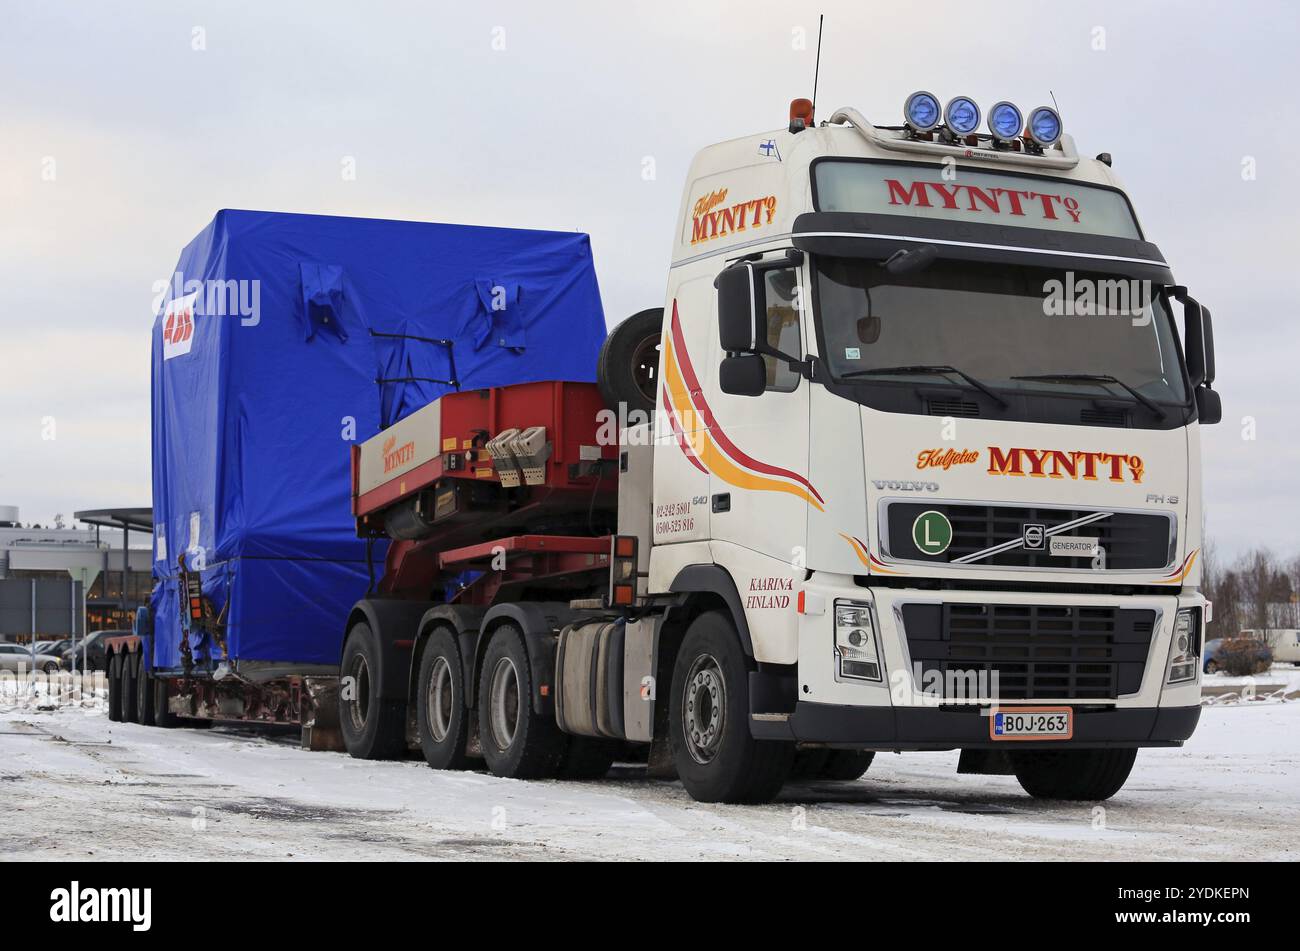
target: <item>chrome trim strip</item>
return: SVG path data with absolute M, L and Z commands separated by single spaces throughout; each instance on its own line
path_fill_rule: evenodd
M 1169 264 L 1163 260 L 1050 249 L 1000 245 L 913 236 L 857 232 L 787 232 L 779 234 L 773 234 L 684 258 L 670 263 L 670 269 L 723 255 L 731 255 L 740 250 L 764 244 L 791 240 L 796 237 L 823 237 L 897 240 L 917 244 L 935 244 L 1012 252 L 1140 264 L 1169 269 Z
M 1169 556 L 1165 565 L 1151 568 L 1132 569 L 1057 567 L 1007 566 L 988 566 L 989 570 L 1015 572 L 1051 573 L 1077 577 L 1084 571 L 1100 572 L 1108 577 L 1141 576 L 1160 572 L 1174 567 L 1177 561 L 1178 541 L 1178 519 L 1176 513 L 1123 507 L 1107 509 L 1106 514 L 1132 514 L 1162 516 L 1169 522 Z M 921 499 L 894 496 L 882 498 L 877 503 L 876 537 L 880 554 L 890 564 L 927 566 L 931 568 L 957 568 L 986 567 L 956 561 L 946 562 L 893 557 L 888 548 L 888 507 L 894 503 L 917 504 Z M 965 500 L 928 498 L 924 500 L 927 505 L 986 506 L 1005 508 L 1023 508 L 1065 509 L 1071 507 L 1048 504 L 1032 506 L 1022 502 L 1003 500 Z M 1014 540 L 1007 540 L 1008 550 Z
M 997 545 L 948 562 L 948 564 L 966 564 L 981 560 L 992 555 L 1024 546 L 1023 533 L 1021 538 Z M 1044 531 L 1044 539 L 1071 529 L 1095 522 L 1113 515 L 1113 512 L 1099 512 L 1060 524 Z

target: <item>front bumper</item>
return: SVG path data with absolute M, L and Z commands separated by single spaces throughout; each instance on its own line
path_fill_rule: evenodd
M 755 738 L 802 741 L 856 749 L 901 750 L 937 750 L 1008 747 L 1017 748 L 1078 748 L 1178 746 L 1191 735 L 1199 721 L 1200 705 L 1182 707 L 1083 709 L 1074 707 L 1074 734 L 1070 740 L 1007 741 L 990 739 L 987 707 L 956 710 L 907 707 L 869 707 L 800 701 L 787 719 L 753 719 L 751 726 Z

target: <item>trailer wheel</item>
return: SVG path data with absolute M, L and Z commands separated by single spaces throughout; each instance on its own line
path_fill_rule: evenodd
M 708 612 L 695 619 L 688 629 L 676 661 L 672 682 L 669 717 L 669 737 L 678 774 L 693 799 L 706 802 L 759 803 L 771 801 L 779 792 L 791 770 L 795 752 L 794 743 L 779 741 L 754 740 L 749 727 L 748 675 L 750 667 L 730 618 L 719 612 Z
M 136 722 L 137 716 L 137 672 L 136 655 L 122 650 L 118 655 L 120 657 L 121 683 L 120 693 L 121 697 L 121 722 Z
M 493 632 L 482 662 L 477 695 L 480 742 L 488 768 L 495 776 L 524 779 L 549 778 L 556 774 L 565 750 L 566 735 L 561 733 L 553 717 L 535 713 L 532 702 L 534 686 L 532 673 L 522 632 L 512 624 L 502 624 Z
M 342 657 L 339 697 L 339 715 L 341 732 L 350 756 L 362 759 L 395 759 L 405 751 L 405 708 L 404 703 L 382 699 L 379 690 L 379 655 L 378 646 L 368 623 L 358 622 L 349 633 Z
M 170 696 L 170 681 L 166 678 L 152 677 L 154 725 L 160 728 L 169 729 L 179 726 L 178 717 L 170 711 L 168 704 Z
M 832 750 L 820 773 L 821 778 L 834 781 L 852 781 L 861 778 L 868 770 L 873 761 L 875 753 L 871 751 Z
M 469 716 L 463 697 L 463 671 L 462 660 L 456 638 L 446 627 L 437 627 L 429 635 L 422 652 L 417 689 L 418 734 L 423 754 L 429 765 L 436 769 L 463 769 L 468 765 L 467 747 Z
M 607 407 L 617 412 L 621 404 L 626 404 L 628 414 L 637 409 L 648 415 L 656 406 L 659 366 L 659 350 L 664 308 L 650 308 L 632 315 L 610 331 L 601 348 L 597 364 L 597 385 Z
M 120 722 L 122 718 L 122 689 L 121 660 L 120 655 L 114 652 L 109 659 L 107 665 L 108 695 L 108 715 L 111 722 Z
M 154 702 L 153 679 L 146 668 L 143 650 L 135 655 L 136 659 L 136 722 L 142 725 L 150 726 L 154 724 Z
M 557 774 L 557 778 L 569 780 L 595 780 L 604 777 L 612 766 L 619 747 L 618 741 L 584 736 L 570 736 L 568 744 L 560 763 Z
M 1091 801 L 1105 800 L 1117 793 L 1127 780 L 1136 758 L 1136 747 L 1084 750 L 1042 750 L 1036 751 L 1014 750 L 1008 753 L 1016 777 L 1023 789 L 1034 798 Z

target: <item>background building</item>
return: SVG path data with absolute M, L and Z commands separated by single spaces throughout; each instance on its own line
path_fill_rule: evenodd
M 137 607 L 148 602 L 151 585 L 152 512 L 149 508 L 90 510 L 75 513 L 73 526 L 65 526 L 60 518 L 53 526 L 22 525 L 17 507 L 0 505 L 0 639 L 24 641 L 34 632 L 39 639 L 82 636 L 88 631 L 109 628 L 130 628 Z

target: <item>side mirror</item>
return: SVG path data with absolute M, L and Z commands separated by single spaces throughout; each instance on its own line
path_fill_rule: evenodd
M 1214 382 L 1216 373 L 1211 313 L 1208 308 L 1201 307 L 1202 317 L 1204 355 L 1205 365 L 1205 383 L 1207 387 Z
M 731 353 L 753 353 L 757 346 L 757 292 L 755 271 L 751 264 L 746 263 L 727 268 L 720 273 L 715 282 L 718 293 L 718 314 L 720 341 L 723 351 Z
M 1184 312 L 1184 352 L 1190 385 L 1195 389 L 1206 382 L 1207 366 L 1213 363 L 1212 355 L 1207 359 L 1204 312 L 1199 303 L 1188 295 L 1185 287 L 1178 286 L 1172 289 L 1173 296 L 1183 304 Z
M 746 353 L 724 357 L 719 368 L 719 387 L 723 393 L 744 396 L 759 396 L 765 391 L 767 383 L 766 367 L 763 358 L 756 354 Z
M 1195 389 L 1195 396 L 1199 423 L 1203 425 L 1210 425 L 1220 423 L 1222 419 L 1222 410 L 1220 394 L 1216 391 L 1204 386 Z
M 1211 312 L 1188 295 L 1184 286 L 1171 287 L 1171 294 L 1184 305 L 1184 348 L 1189 380 L 1193 388 L 1199 421 L 1203 426 L 1222 422 L 1221 396 L 1210 388 L 1215 379 L 1216 369 Z

